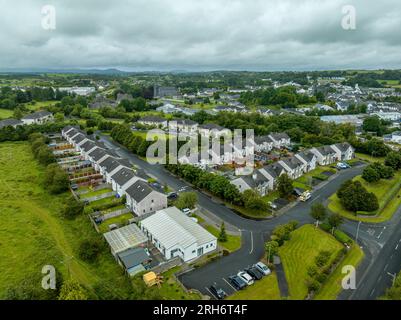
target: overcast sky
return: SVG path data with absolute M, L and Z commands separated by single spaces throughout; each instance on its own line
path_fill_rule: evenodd
M 296 70 L 376 68 L 401 68 L 401 0 L 195 0 L 16 0 L 0 0 L 1 17 L 0 22 L 0 69 L 15 68 L 119 68 L 125 70 Z M 42 26 L 42 6 L 52 4 L 56 11 L 56 30 L 45 30 Z M 356 30 L 343 30 L 341 23 L 343 18 L 342 7 L 349 4 L 356 8 Z

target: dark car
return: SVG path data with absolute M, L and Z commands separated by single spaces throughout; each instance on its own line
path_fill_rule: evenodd
M 260 280 L 263 276 L 263 274 L 258 270 L 254 267 L 251 267 L 244 270 L 252 277 L 252 278 L 256 280 Z
M 167 197 L 169 199 L 176 199 L 178 197 L 177 193 L 173 192 L 172 192 L 168 194 Z
M 226 292 L 222 289 L 217 287 L 216 285 L 212 285 L 209 289 L 214 296 L 219 299 L 223 299 L 227 296 Z
M 239 276 L 235 275 L 234 276 L 230 276 L 229 279 L 231 283 L 235 289 L 240 290 L 246 287 L 247 285 Z

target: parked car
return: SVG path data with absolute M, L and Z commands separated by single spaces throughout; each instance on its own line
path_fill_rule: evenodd
M 340 163 L 337 163 L 336 167 L 339 169 L 345 169 L 350 168 L 350 164 L 349 166 L 348 164 L 343 162 L 338 162 Z
M 269 200 L 268 205 L 273 209 L 277 209 L 277 205 L 274 203 L 270 201 Z
M 176 199 L 178 196 L 178 194 L 174 192 L 170 192 L 167 196 L 168 199 Z
M 232 276 L 230 276 L 229 279 L 231 283 L 235 289 L 240 290 L 246 287 L 247 286 L 246 282 L 236 275 Z
M 182 212 L 187 215 L 192 211 L 188 208 L 184 208 L 183 210 L 182 208 Z
M 247 268 L 244 270 L 250 275 L 251 275 L 254 280 L 259 280 L 263 277 L 263 273 L 260 272 L 257 268 L 252 266 L 253 267 Z
M 72 184 L 71 187 L 72 190 L 76 191 L 78 189 L 78 185 L 76 184 Z
M 223 299 L 227 296 L 226 292 L 222 289 L 218 287 L 217 286 L 215 283 L 214 285 L 210 286 L 209 291 L 218 299 Z
M 248 273 L 244 271 L 240 271 L 237 275 L 239 277 L 245 282 L 246 282 L 247 285 L 252 285 L 254 282 L 254 280 Z
M 271 272 L 269 268 L 262 262 L 259 262 L 255 264 L 254 267 L 264 275 L 268 275 L 272 273 Z
M 311 193 L 308 191 L 304 192 L 300 197 L 300 201 L 304 202 L 310 199 L 311 197 Z

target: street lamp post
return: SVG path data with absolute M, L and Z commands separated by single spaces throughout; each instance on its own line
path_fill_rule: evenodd
M 358 224 L 357 228 L 356 237 L 355 241 L 358 246 L 358 238 L 360 225 L 362 221 L 359 221 Z

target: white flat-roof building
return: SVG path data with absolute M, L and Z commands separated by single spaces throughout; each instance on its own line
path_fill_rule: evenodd
M 164 256 L 167 260 L 178 256 L 184 261 L 188 261 L 196 259 L 203 255 L 216 249 L 217 247 L 217 238 L 211 234 L 189 217 L 175 207 L 171 207 L 158 211 L 151 216 L 141 221 L 140 225 L 143 232 L 155 246 Z

